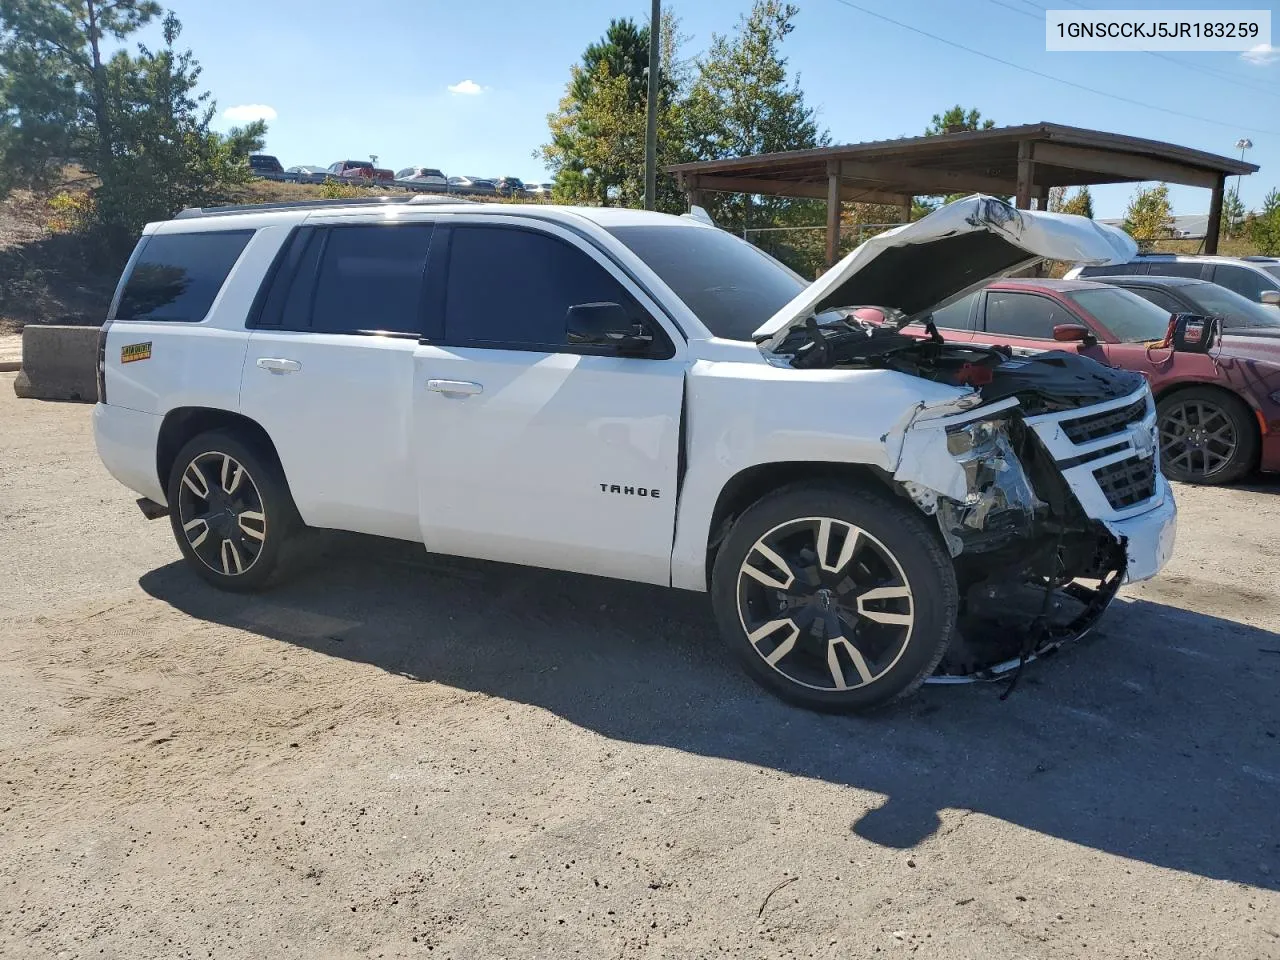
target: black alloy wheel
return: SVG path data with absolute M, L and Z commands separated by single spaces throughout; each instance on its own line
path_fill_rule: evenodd
M 1203 484 L 1221 484 L 1236 481 L 1251 471 L 1256 461 L 1259 441 L 1257 428 L 1249 408 L 1234 395 L 1212 388 L 1190 388 L 1159 402 L 1157 420 L 1163 470 L 1169 478 L 1183 482 Z

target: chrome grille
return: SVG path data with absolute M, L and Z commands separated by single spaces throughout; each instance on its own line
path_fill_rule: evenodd
M 1147 414 L 1147 400 L 1143 398 L 1125 407 L 1100 413 L 1063 421 L 1062 428 L 1067 437 L 1075 444 L 1081 444 L 1107 437 L 1122 431 L 1131 424 L 1141 421 Z
M 1156 484 L 1155 456 L 1128 458 L 1094 470 L 1093 474 L 1111 507 L 1118 510 L 1138 504 L 1154 496 Z

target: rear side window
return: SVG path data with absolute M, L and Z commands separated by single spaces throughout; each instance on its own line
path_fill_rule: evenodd
M 231 271 L 253 234 L 252 230 L 152 235 L 146 242 L 125 285 L 114 320 L 197 322 L 204 319 Z
M 1200 278 L 1203 270 L 1203 263 L 1196 261 L 1150 261 L 1148 271 L 1150 275 L 1183 277 L 1192 278 Z
M 314 332 L 339 333 L 372 332 L 421 333 L 421 298 L 428 251 L 433 230 L 431 224 L 401 224 L 334 227 L 328 230 L 320 260 L 310 313 L 310 329 Z
M 639 320 L 642 312 L 626 291 L 599 263 L 577 248 L 553 236 L 523 229 L 483 226 L 459 226 L 452 231 L 445 316 L 445 338 L 449 342 L 521 349 L 557 351 L 567 343 L 566 320 L 569 306 L 612 301 L 631 308 Z

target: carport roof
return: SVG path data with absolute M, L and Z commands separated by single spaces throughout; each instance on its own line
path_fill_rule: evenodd
M 690 192 L 707 190 L 772 195 L 828 198 L 831 175 L 839 176 L 840 200 L 895 203 L 910 195 L 973 192 L 1040 195 L 1051 187 L 1156 180 L 1213 188 L 1227 176 L 1252 173 L 1260 168 L 1247 162 L 1165 142 L 1045 122 L 1032 124 L 854 144 L 673 165 L 668 168 Z M 1020 160 L 1031 179 L 1019 184 Z

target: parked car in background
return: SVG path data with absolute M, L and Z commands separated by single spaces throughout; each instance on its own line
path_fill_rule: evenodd
M 553 183 L 540 183 L 536 184 L 531 184 L 526 186 L 526 190 L 529 196 L 540 199 L 545 199 L 551 196 L 553 189 Z
M 496 179 L 494 182 L 495 189 L 498 195 L 506 197 L 521 197 L 527 194 L 525 185 L 521 179 L 514 177 L 508 177 L 504 176 Z
M 1149 380 L 1157 405 L 1157 425 L 1164 469 L 1169 478 L 1191 483 L 1218 484 L 1237 481 L 1256 469 L 1280 472 L 1280 339 L 1224 335 L 1219 345 L 1208 353 L 1180 352 L 1157 344 L 1164 340 L 1171 320 L 1171 312 L 1127 290 L 1085 280 L 1002 280 L 933 312 L 934 323 L 948 341 L 990 345 L 1007 345 L 1020 351 L 1071 350 L 1119 368 L 1143 373 Z
M 249 166 L 251 174 L 270 180 L 283 181 L 291 179 L 284 170 L 279 160 L 274 156 L 262 154 L 251 154 L 248 158 Z
M 462 176 L 448 177 L 448 191 L 457 193 L 496 196 L 496 186 L 494 181 L 478 177 Z
M 1179 276 L 1205 280 L 1221 285 L 1253 301 L 1280 308 L 1280 258 L 1257 256 L 1234 258 L 1218 256 L 1154 253 L 1140 255 L 1127 264 L 1102 266 L 1078 266 L 1067 272 L 1066 279 L 1089 278 L 1105 275 Z
M 323 183 L 328 175 L 325 167 L 312 165 L 300 165 L 290 167 L 286 172 L 293 181 L 300 183 Z
M 1170 276 L 1144 275 L 1090 277 L 1092 281 L 1105 283 L 1132 291 L 1171 313 L 1190 313 L 1221 318 L 1226 331 L 1235 335 L 1266 336 L 1280 336 L 1280 311 L 1250 300 L 1220 285 L 1202 280 Z
M 395 182 L 413 189 L 446 190 L 448 181 L 444 174 L 439 169 L 422 167 L 408 167 L 397 172 L 395 176 Z
M 371 181 L 390 181 L 394 179 L 393 173 L 390 169 L 377 168 L 369 161 L 346 160 L 333 163 L 329 166 L 327 171 L 329 175 L 347 179 Z

